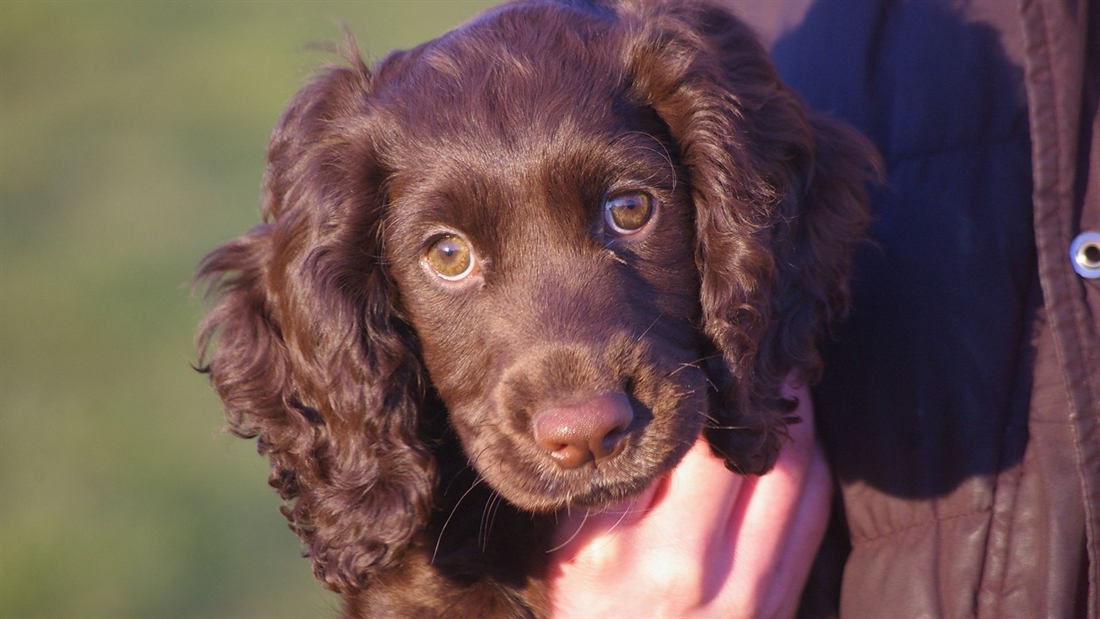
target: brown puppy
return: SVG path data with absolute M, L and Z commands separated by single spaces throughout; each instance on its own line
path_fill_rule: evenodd
M 283 511 L 305 543 L 319 579 L 346 598 L 348 616 L 443 617 L 541 617 L 547 608 L 541 572 L 551 513 L 565 508 L 597 509 L 638 493 L 674 466 L 702 431 L 734 471 L 760 474 L 770 468 L 792 403 L 779 397 L 780 382 L 795 367 L 812 379 L 819 363 L 814 340 L 847 302 L 848 261 L 868 219 L 865 183 L 874 173 L 875 157 L 866 142 L 849 130 L 809 114 L 778 77 L 760 44 L 742 24 L 720 7 L 698 2 L 563 2 L 510 3 L 411 51 L 393 53 L 372 72 L 352 48 L 345 65 L 326 69 L 294 98 L 271 139 L 264 194 L 264 223 L 209 255 L 198 276 L 215 283 L 218 302 L 200 330 L 203 366 L 224 401 L 232 431 L 257 441 L 273 465 L 271 483 L 287 502 Z

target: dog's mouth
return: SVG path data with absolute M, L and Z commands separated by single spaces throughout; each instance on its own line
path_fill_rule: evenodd
M 542 513 L 574 508 L 598 510 L 638 496 L 678 463 L 701 433 L 708 411 L 709 388 L 704 370 L 695 361 L 699 353 L 693 346 L 670 345 L 666 339 L 650 340 L 630 332 L 597 345 L 554 344 L 526 351 L 519 361 L 508 364 L 487 382 L 495 385 L 474 401 L 450 407 L 449 413 L 470 463 L 484 481 L 509 502 L 522 510 Z
M 677 464 L 699 436 L 705 417 L 705 396 L 693 391 L 670 407 L 653 410 L 635 398 L 621 393 L 605 393 L 546 408 L 533 415 L 529 433 L 491 433 L 496 439 L 481 445 L 469 445 L 468 453 L 476 470 L 504 498 L 521 509 L 543 513 L 569 509 L 604 510 L 644 494 Z
M 669 454 L 667 461 L 657 466 L 639 466 L 633 474 L 600 470 L 598 466 L 565 475 L 555 472 L 537 479 L 534 484 L 511 485 L 503 486 L 493 484 L 494 488 L 507 500 L 523 510 L 539 513 L 581 509 L 597 512 L 613 511 L 640 500 L 644 501 L 655 481 L 667 475 L 684 454 L 676 452 Z

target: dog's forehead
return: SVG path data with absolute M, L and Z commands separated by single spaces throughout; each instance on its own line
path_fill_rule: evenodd
M 515 152 L 531 144 L 544 144 L 581 126 L 609 128 L 632 99 L 620 50 L 623 36 L 617 21 L 605 15 L 562 6 L 536 4 L 509 5 L 411 51 L 396 54 L 379 67 L 375 80 L 375 104 L 395 120 L 405 143 L 421 142 L 435 149 L 452 146 L 460 150 L 491 147 Z

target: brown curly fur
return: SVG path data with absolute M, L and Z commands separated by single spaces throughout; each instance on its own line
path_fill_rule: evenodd
M 304 543 L 319 580 L 346 598 L 348 616 L 528 617 L 546 614 L 540 559 L 555 509 L 597 508 L 636 493 L 673 467 L 701 430 L 736 472 L 763 473 L 773 463 L 792 403 L 780 397 L 780 382 L 794 368 L 813 380 L 820 366 L 814 340 L 847 305 L 849 260 L 867 221 L 865 186 L 877 166 L 871 147 L 853 131 L 806 112 L 795 94 L 782 84 L 757 39 L 724 9 L 701 2 L 533 1 L 506 5 L 411 51 L 393 53 L 372 72 L 350 44 L 345 64 L 326 68 L 294 97 L 271 137 L 263 197 L 263 223 L 208 255 L 196 275 L 218 300 L 200 329 L 201 367 L 224 402 L 231 432 L 257 441 L 272 463 L 270 482 L 286 502 L 282 511 Z M 568 471 L 556 466 L 531 440 L 531 414 L 548 401 L 610 390 L 628 395 L 634 416 L 623 451 L 606 463 Z M 421 264 L 426 241 L 441 229 L 463 231 L 477 250 L 482 270 L 466 286 L 441 285 Z M 615 238 L 600 228 L 600 199 L 621 187 L 646 190 L 659 204 L 654 219 L 637 239 Z

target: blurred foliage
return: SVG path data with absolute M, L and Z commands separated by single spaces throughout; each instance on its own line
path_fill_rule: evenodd
M 325 55 L 306 50 L 309 43 L 337 40 L 345 22 L 371 57 L 432 38 L 489 4 L 454 0 L 386 2 L 231 1 L 0 1 L 0 617 L 332 617 L 338 604 L 315 580 L 266 483 L 267 465 L 251 443 L 221 433 L 220 406 L 203 377 L 191 370 L 193 331 L 205 308 L 187 289 L 192 268 L 205 252 L 256 223 L 265 143 L 283 105 Z

